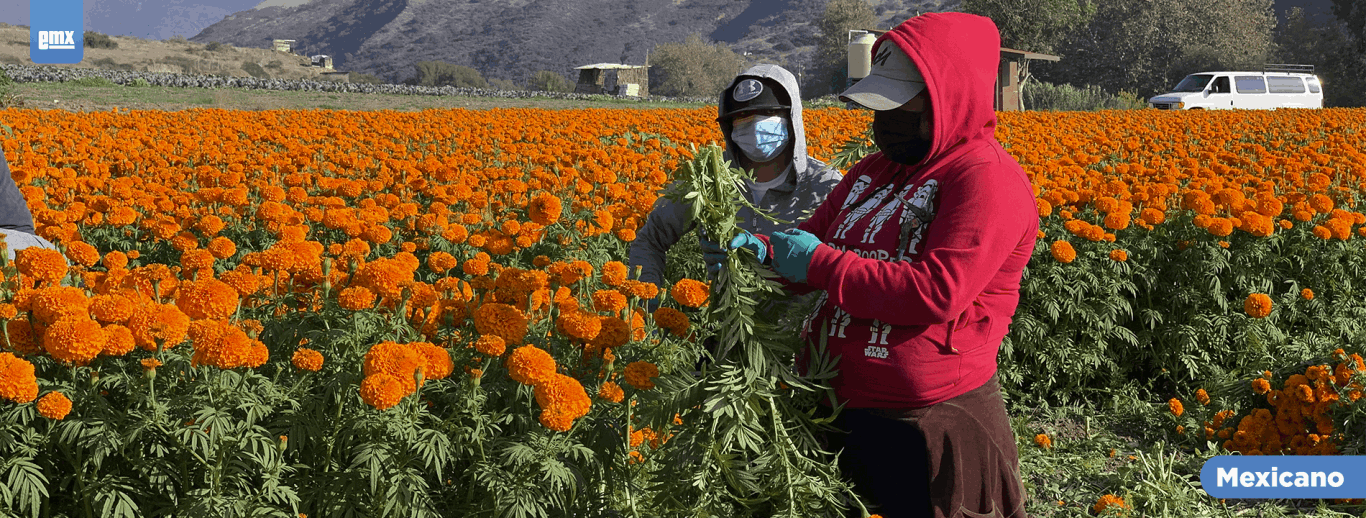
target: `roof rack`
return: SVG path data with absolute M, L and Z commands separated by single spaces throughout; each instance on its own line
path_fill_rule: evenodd
M 1288 64 L 1264 64 L 1264 72 L 1293 73 L 1314 74 L 1314 65 Z

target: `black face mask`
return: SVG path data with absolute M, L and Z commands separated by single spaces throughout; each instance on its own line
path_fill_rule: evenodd
M 933 141 L 920 138 L 921 113 L 899 110 L 887 110 L 874 112 L 873 130 L 874 142 L 886 157 L 894 162 L 905 165 L 913 165 L 923 160 L 930 150 Z

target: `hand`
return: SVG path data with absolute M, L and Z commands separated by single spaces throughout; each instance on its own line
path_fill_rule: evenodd
M 803 283 L 807 281 L 808 267 L 816 249 L 821 243 L 820 239 L 810 233 L 795 229 L 791 229 L 768 236 L 774 250 L 772 261 L 774 269 L 783 277 L 790 281 Z
M 726 250 L 720 247 L 720 245 L 710 240 L 704 229 L 698 228 L 700 246 L 703 252 L 704 261 L 706 265 L 708 275 L 713 281 L 721 269 L 728 254 Z
M 731 249 L 746 248 L 755 254 L 755 256 L 760 264 L 768 264 L 769 255 L 765 243 L 754 235 L 746 231 L 742 231 L 742 233 L 735 236 L 729 243 Z

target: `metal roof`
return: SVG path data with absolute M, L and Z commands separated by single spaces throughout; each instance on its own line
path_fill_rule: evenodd
M 1052 55 L 1031 52 L 1001 47 L 1000 51 L 1003 54 L 1009 54 L 1021 56 L 1025 59 L 1055 61 L 1060 61 L 1060 57 Z
M 647 67 L 610 63 L 600 63 L 598 64 L 586 65 L 574 68 L 577 70 L 594 69 L 632 69 L 645 68 Z

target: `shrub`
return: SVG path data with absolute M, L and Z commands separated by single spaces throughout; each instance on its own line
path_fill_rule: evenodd
M 480 88 L 487 88 L 487 83 L 478 71 L 468 66 L 456 65 L 440 61 L 422 61 L 415 65 L 417 74 L 416 84 L 423 86 L 446 86 Z
M 257 78 L 269 78 L 270 76 L 261 65 L 251 61 L 247 61 L 243 63 L 242 67 L 245 72 L 251 76 Z
M 85 31 L 83 35 L 84 47 L 89 48 L 112 49 L 118 48 L 118 43 L 108 36 L 100 33 L 89 31 Z
M 108 79 L 101 77 L 85 77 L 67 82 L 78 86 L 89 87 L 95 87 L 114 86 L 114 83 Z
M 710 43 L 703 40 L 699 34 L 690 35 L 683 43 L 659 44 L 651 54 L 653 66 L 650 88 L 652 92 L 668 96 L 682 96 L 709 97 L 718 95 L 742 69 L 745 63 L 744 58 L 736 53 L 723 43 Z
M 529 88 L 533 90 L 552 92 L 573 92 L 575 84 L 560 74 L 552 71 L 542 70 L 534 74 L 529 83 Z
M 265 68 L 278 71 L 283 69 L 283 62 L 279 60 L 274 60 L 265 65 Z
M 1146 106 L 1144 100 L 1131 93 L 1122 91 L 1118 94 L 1109 94 L 1096 85 L 1089 85 L 1081 89 L 1068 84 L 1055 85 L 1039 81 L 1031 81 L 1022 86 L 1026 109 L 1033 110 L 1064 111 L 1091 111 L 1113 109 L 1140 109 Z
M 130 82 L 125 86 L 134 87 L 147 87 L 151 86 L 149 82 L 145 78 L 137 77 Z
M 205 46 L 205 50 L 211 52 L 218 51 L 222 51 L 233 50 L 233 47 L 231 45 L 225 44 L 215 41 L 209 43 Z

